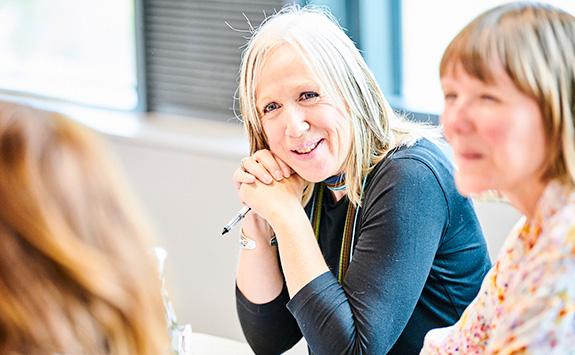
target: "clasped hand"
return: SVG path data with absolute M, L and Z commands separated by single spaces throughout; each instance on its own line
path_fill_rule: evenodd
M 291 205 L 296 204 L 301 206 L 301 202 L 305 181 L 283 161 L 267 149 L 263 149 L 256 152 L 252 155 L 243 159 L 240 167 L 234 173 L 233 177 L 235 186 L 241 201 L 252 208 L 257 214 L 272 224 L 270 219 L 275 216 L 282 214 L 282 210 Z

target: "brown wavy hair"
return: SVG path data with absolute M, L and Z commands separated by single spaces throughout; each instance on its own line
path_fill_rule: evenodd
M 115 164 L 96 133 L 60 114 L 6 102 L 0 102 L 0 263 L 0 354 L 165 354 L 169 352 L 169 342 L 157 268 L 148 247 L 148 231 L 143 229 L 141 215 L 134 214 L 137 209 L 126 194 L 126 188 Z

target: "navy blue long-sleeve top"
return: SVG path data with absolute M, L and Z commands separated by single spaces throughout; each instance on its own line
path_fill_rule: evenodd
M 261 305 L 250 303 L 236 287 L 237 310 L 246 339 L 256 354 L 279 354 L 289 349 L 304 336 L 312 352 L 317 355 L 328 354 L 418 354 L 428 330 L 453 324 L 457 321 L 468 304 L 473 300 L 490 265 L 488 250 L 471 201 L 461 196 L 455 188 L 452 164 L 437 146 L 425 138 L 412 145 L 397 147 L 374 167 L 366 182 L 363 201 L 356 224 L 356 235 L 352 260 L 341 285 L 337 280 L 343 229 L 349 200 L 345 197 L 336 202 L 330 193 L 324 193 L 318 243 L 331 272 L 320 275 L 305 286 L 290 300 L 286 289 L 273 301 Z M 310 204 L 305 210 L 310 215 Z

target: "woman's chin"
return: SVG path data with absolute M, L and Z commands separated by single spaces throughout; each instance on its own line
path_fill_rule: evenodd
M 475 195 L 479 195 L 485 192 L 490 190 L 485 184 L 480 181 L 477 181 L 473 179 L 468 179 L 456 178 L 456 186 L 458 191 L 462 196 L 469 197 Z
M 302 171 L 294 170 L 300 177 L 306 181 L 314 183 L 319 183 L 332 176 L 332 175 L 325 174 L 317 172 L 317 171 L 313 172 L 307 171 Z

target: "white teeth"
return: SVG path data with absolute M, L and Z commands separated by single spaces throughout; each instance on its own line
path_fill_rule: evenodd
M 297 153 L 303 154 L 308 153 L 313 150 L 317 146 L 319 142 L 317 142 L 309 146 L 302 150 L 296 150 Z

